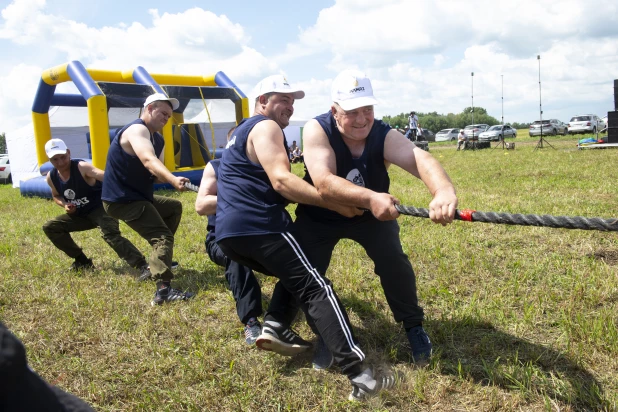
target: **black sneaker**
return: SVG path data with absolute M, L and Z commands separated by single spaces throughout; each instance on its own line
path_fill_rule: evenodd
M 150 269 L 148 265 L 145 265 L 140 268 L 140 274 L 138 278 L 138 281 L 143 282 L 141 281 L 146 281 L 151 279 L 152 275 L 150 271 Z
M 171 288 L 171 286 L 165 286 L 158 288 L 152 301 L 151 302 L 152 306 L 158 305 L 162 305 L 164 303 L 168 303 L 178 301 L 185 301 L 191 299 L 195 294 L 189 292 L 185 292 L 175 289 Z
M 334 364 L 334 359 L 333 355 L 327 347 L 322 337 L 320 335 L 314 352 L 312 363 L 314 369 L 318 370 L 322 370 L 330 368 Z
M 266 321 L 262 328 L 262 332 L 256 341 L 256 346 L 262 350 L 271 351 L 284 356 L 293 356 L 303 352 L 311 348 L 312 344 L 304 340 L 294 331 L 291 328 L 280 325 L 281 326 L 276 326 L 271 323 Z
M 373 370 L 369 368 L 361 373 L 364 382 L 354 382 L 358 377 L 351 380 L 351 383 L 353 388 L 348 398 L 351 401 L 362 401 L 376 395 L 381 391 L 394 387 L 401 379 L 399 375 L 395 373 L 391 373 L 387 375 L 376 378 L 373 378 Z
M 71 266 L 70 265 L 70 270 L 75 271 L 87 270 L 94 269 L 94 265 L 91 259 L 87 259 L 81 261 L 75 260 Z
M 432 344 L 427 334 L 421 325 L 412 328 L 406 333 L 411 346 L 413 359 L 414 363 L 420 366 L 423 366 L 428 364 L 432 354 Z

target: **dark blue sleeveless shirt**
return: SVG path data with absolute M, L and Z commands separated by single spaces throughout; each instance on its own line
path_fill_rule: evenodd
M 208 233 L 207 235 L 206 242 L 214 238 L 215 229 L 216 225 L 216 214 L 212 214 L 207 216 L 208 221 L 207 225 L 207 229 Z M 219 171 L 220 159 L 213 159 L 208 163 L 212 165 L 215 175 L 215 177 L 218 181 Z
M 141 124 L 145 126 L 143 119 L 137 119 L 122 128 L 115 136 L 110 146 L 108 153 L 102 193 L 102 199 L 109 202 L 127 203 L 133 201 L 148 201 L 153 202 L 153 182 L 155 177 L 144 166 L 139 158 L 135 155 L 131 155 L 124 151 L 120 144 L 120 139 L 124 131 L 129 127 L 135 124 Z M 164 139 L 158 132 L 151 135 L 151 141 L 155 151 L 155 155 L 159 158 L 164 146 Z
M 285 207 L 288 202 L 284 197 L 274 190 L 263 167 L 250 161 L 246 153 L 248 135 L 257 123 L 270 119 L 265 116 L 257 115 L 241 121 L 222 156 L 219 170 L 217 190 L 217 239 L 221 240 L 228 237 L 258 235 L 288 232 L 292 222 L 291 218 Z M 281 144 L 287 153 L 287 146 L 283 133 Z
M 331 112 L 330 111 L 315 118 L 318 122 L 328 137 L 331 146 L 336 156 L 336 175 L 345 179 L 357 185 L 377 192 L 388 193 L 390 184 L 390 180 L 384 160 L 384 147 L 385 137 L 392 128 L 380 120 L 375 120 L 367 138 L 362 155 L 357 159 L 353 158 L 349 149 L 343 140 Z M 299 204 L 297 208 L 297 213 L 304 213 L 314 220 L 333 222 L 356 222 L 363 219 L 369 219 L 374 216 L 369 212 L 365 212 L 363 215 L 350 218 L 345 217 L 331 210 L 315 206 Z M 304 179 L 311 184 L 314 184 L 305 166 L 305 174 Z
M 102 205 L 101 198 L 101 182 L 96 181 L 94 186 L 89 185 L 80 173 L 78 165 L 80 161 L 72 159 L 70 167 L 70 178 L 65 182 L 60 178 L 58 170 L 54 167 L 50 172 L 50 178 L 57 192 L 64 198 L 66 202 L 76 206 L 76 214 L 79 216 L 84 216 Z

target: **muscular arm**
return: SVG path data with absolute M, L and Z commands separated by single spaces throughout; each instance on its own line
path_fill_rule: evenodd
M 328 208 L 349 217 L 361 214 L 355 208 L 346 206 L 336 202 L 328 202 L 321 197 L 316 188 L 291 172 L 288 156 L 282 142 L 284 137 L 280 127 L 273 121 L 262 121 L 255 126 L 249 135 L 248 154 L 250 158 L 254 157 L 266 172 L 274 189 L 290 201 L 300 203 Z
M 217 196 L 217 181 L 214 169 L 210 163 L 208 163 L 205 168 L 203 174 L 200 185 L 195 204 L 195 211 L 201 216 L 216 214 Z
M 95 179 L 94 180 L 102 182 L 104 177 L 104 171 L 95 167 L 90 163 L 82 161 L 77 164 L 80 172 L 86 181 L 91 185 L 91 180 Z
M 336 157 L 325 132 L 316 120 L 310 120 L 303 129 L 304 153 L 305 164 L 318 191 L 323 198 L 328 201 L 337 202 L 358 208 L 371 210 L 375 217 L 381 220 L 391 220 L 396 218 L 400 215 L 394 207 L 399 201 L 388 193 L 379 193 L 363 187 L 358 186 L 347 180 L 336 175 Z M 399 132 L 402 139 L 408 141 Z
M 140 160 L 146 169 L 160 182 L 165 182 L 169 183 L 176 189 L 181 191 L 185 190 L 184 183 L 190 180 L 187 178 L 173 175 L 165 166 L 163 162 L 156 156 L 154 148 L 150 139 L 150 134 L 148 130 L 145 126 L 136 124 L 128 128 L 122 135 L 122 139 L 129 144 L 130 148 L 133 152 Z M 129 152 L 125 142 L 122 148 Z
M 404 138 L 393 130 L 390 130 L 386 137 L 384 149 L 385 161 L 396 165 L 422 180 L 430 192 L 433 198 L 429 205 L 430 219 L 437 223 L 446 224 L 452 222 L 458 202 L 456 195 L 455 189 L 448 175 L 439 162 L 427 152 L 419 148 L 411 142 Z

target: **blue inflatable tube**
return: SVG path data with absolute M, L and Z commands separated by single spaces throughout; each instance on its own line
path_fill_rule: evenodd
M 27 197 L 31 197 L 52 198 L 51 189 L 47 183 L 46 176 L 40 176 L 25 180 L 20 181 L 20 195 Z M 203 174 L 203 170 L 190 170 L 192 171 L 173 172 L 174 175 L 187 177 L 195 185 L 199 186 Z M 154 184 L 154 190 L 173 190 L 172 186 L 169 184 Z M 49 168 L 45 173 L 50 170 Z

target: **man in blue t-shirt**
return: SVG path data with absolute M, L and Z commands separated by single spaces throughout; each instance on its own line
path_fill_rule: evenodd
M 140 280 L 151 278 L 156 281 L 156 291 L 151 305 L 160 305 L 166 302 L 183 301 L 193 297 L 192 293 L 180 291 L 171 287 L 174 237 L 182 216 L 182 203 L 174 198 L 154 195 L 154 183 L 169 183 L 175 190 L 184 191 L 188 178 L 174 175 L 168 170 L 163 162 L 164 156 L 164 140 L 160 132 L 179 105 L 178 99 L 168 97 L 162 93 L 154 93 L 146 98 L 141 117 L 122 128 L 111 142 L 107 157 L 106 170 L 102 193 L 103 206 L 109 215 L 123 221 L 153 246 L 149 261 L 150 273 L 146 273 Z
M 431 342 L 422 326 L 424 314 L 418 303 L 415 276 L 407 255 L 403 252 L 397 221 L 399 214 L 395 207 L 399 200 L 388 193 L 390 182 L 388 168 L 391 163 L 396 165 L 423 181 L 433 196 L 429 206 L 431 221 L 445 225 L 453 221 L 458 200 L 452 182 L 438 161 L 382 121 L 374 120 L 374 105 L 378 103 L 374 97 L 370 79 L 361 72 L 354 70 L 345 70 L 333 80 L 331 96 L 333 102 L 330 111 L 308 122 L 303 131 L 304 153 L 306 172 L 305 179 L 316 187 L 325 200 L 356 207 L 365 211 L 362 215 L 350 218 L 335 214 L 323 208 L 301 204 L 296 209 L 296 228 L 309 257 L 320 273 L 326 273 L 334 247 L 343 238 L 352 239 L 361 245 L 375 264 L 375 273 L 379 276 L 388 303 L 397 322 L 402 322 L 410 342 L 414 361 L 424 363 L 430 358 L 432 350 Z
M 89 269 L 94 267 L 92 260 L 85 255 L 83 251 L 73 240 L 70 233 L 88 230 L 99 227 L 103 238 L 117 254 L 131 266 L 143 270 L 147 270 L 147 264 L 143 255 L 132 243 L 120 234 L 118 221 L 105 213 L 101 200 L 101 183 L 104 177 L 104 172 L 87 162 L 79 160 L 72 160 L 70 151 L 62 139 L 50 139 L 45 146 L 46 153 L 54 167 L 47 175 L 46 180 L 51 189 L 53 201 L 67 212 L 46 222 L 43 226 L 43 231 L 55 246 L 75 260 L 70 268 L 74 270 Z
M 365 357 L 354 335 L 346 312 L 334 291 L 331 282 L 318 272 L 307 258 L 304 246 L 297 241 L 292 220 L 285 206 L 290 202 L 303 203 L 323 207 L 350 217 L 361 213 L 356 208 L 324 201 L 315 188 L 291 172 L 286 141 L 283 130 L 289 123 L 295 100 L 303 98 L 306 93 L 292 87 L 283 75 L 274 75 L 264 79 L 256 86 L 255 114 L 239 123 L 222 156 L 217 183 L 216 235 L 219 246 L 227 257 L 252 269 L 278 278 L 264 322 L 262 332 L 255 342 L 258 348 L 290 356 L 312 347 L 289 328 L 295 314 L 298 301 L 315 332 L 321 336 L 342 372 L 348 376 L 352 385 L 351 399 L 358 399 L 393 385 L 392 376 L 375 379 L 372 369 L 363 367 Z

